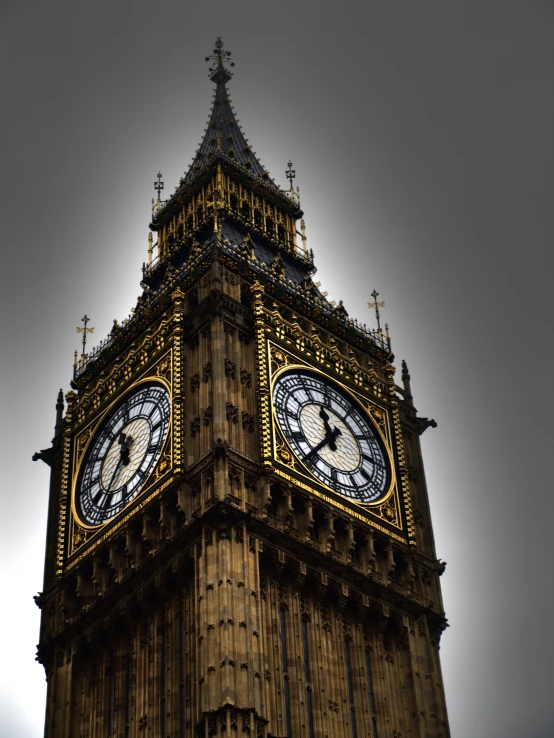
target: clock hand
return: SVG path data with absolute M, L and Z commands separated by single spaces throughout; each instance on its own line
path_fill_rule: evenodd
M 322 419 L 323 419 L 326 435 L 330 433 L 331 431 L 329 424 L 329 416 L 325 410 L 324 406 L 321 406 L 319 414 Z
M 332 430 L 329 424 L 329 416 L 325 410 L 324 406 L 321 406 L 320 412 L 320 416 L 323 420 L 326 433 L 325 437 L 329 446 L 332 451 L 336 451 L 337 447 L 335 441 L 336 437 L 341 434 L 340 429 L 336 427 Z
M 336 427 L 335 427 L 331 433 L 328 442 L 329 446 L 332 451 L 336 451 L 337 449 L 336 442 L 335 444 L 335 439 L 340 435 L 342 435 L 340 429 Z
M 130 461 L 129 456 L 130 446 L 134 439 L 130 436 L 126 436 L 122 431 L 117 442 L 121 445 L 120 456 L 111 478 L 106 491 L 111 492 L 112 485 L 118 474 L 122 465 L 127 466 Z
M 130 436 L 125 436 L 122 430 L 118 441 L 121 446 L 120 456 L 121 460 L 126 467 L 130 461 L 130 447 L 132 444 L 134 439 Z
M 122 458 L 120 457 L 111 478 L 106 491 L 110 492 L 111 490 L 112 484 L 118 473 L 123 462 Z
M 320 450 L 328 443 L 328 439 L 326 434 L 326 437 L 315 447 L 304 457 L 304 462 L 309 462 L 317 453 Z

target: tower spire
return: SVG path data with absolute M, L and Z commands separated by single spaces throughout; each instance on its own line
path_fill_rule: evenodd
M 246 140 L 233 110 L 226 84 L 234 76 L 229 68 L 234 66 L 234 62 L 230 61 L 231 52 L 224 49 L 222 39 L 218 37 L 212 54 L 204 58 L 210 63 L 209 77 L 216 85 L 215 96 L 206 131 L 202 142 L 197 150 L 192 164 L 182 181 L 181 185 L 188 185 L 193 181 L 200 171 L 205 170 L 215 159 L 219 161 L 225 160 L 241 168 L 251 176 L 263 179 L 267 185 L 275 187 L 271 181 L 267 172 L 258 160 L 252 148 Z

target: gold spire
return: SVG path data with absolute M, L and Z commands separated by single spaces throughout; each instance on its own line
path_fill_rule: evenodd
M 84 360 L 86 353 L 86 346 L 87 334 L 94 332 L 94 327 L 91 328 L 87 327 L 90 319 L 86 314 L 82 319 L 84 326 L 76 328 L 77 333 L 83 333 L 82 342 L 82 350 L 81 359 Z

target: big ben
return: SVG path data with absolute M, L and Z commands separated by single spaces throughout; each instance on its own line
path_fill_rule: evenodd
M 140 296 L 130 318 L 75 364 L 71 392 L 58 398 L 53 447 L 38 455 L 52 467 L 43 593 L 36 599 L 43 613 L 38 654 L 49 680 L 44 734 L 49 738 L 173 738 L 245 735 L 260 738 L 442 738 L 449 735 L 438 648 L 446 622 L 438 579 L 445 567 L 436 557 L 419 438 L 434 421 L 417 416 L 405 363 L 397 385 L 388 331 L 368 328 L 349 316 L 342 302 L 330 303 L 316 281 L 313 254 L 306 247 L 302 210 L 289 164 L 290 189 L 280 189 L 260 162 L 242 132 L 228 98 L 231 58 L 219 38 L 209 59 L 215 94 L 207 130 L 190 167 L 168 200 L 162 200 L 160 175 Z

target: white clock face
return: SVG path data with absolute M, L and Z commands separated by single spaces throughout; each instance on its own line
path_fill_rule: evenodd
M 170 400 L 168 391 L 160 384 L 146 384 L 128 395 L 103 422 L 87 453 L 78 482 L 76 494 L 77 511 L 82 521 L 90 525 L 103 524 L 120 512 L 142 489 L 160 456 L 169 429 L 170 413 Z
M 379 499 L 387 492 L 390 480 L 390 469 L 386 453 L 378 433 L 365 414 L 349 396 L 334 384 L 307 371 L 292 370 L 281 375 L 276 381 L 273 392 L 273 407 L 278 422 L 288 442 L 300 460 L 316 478 L 343 495 L 359 502 L 373 502 Z

